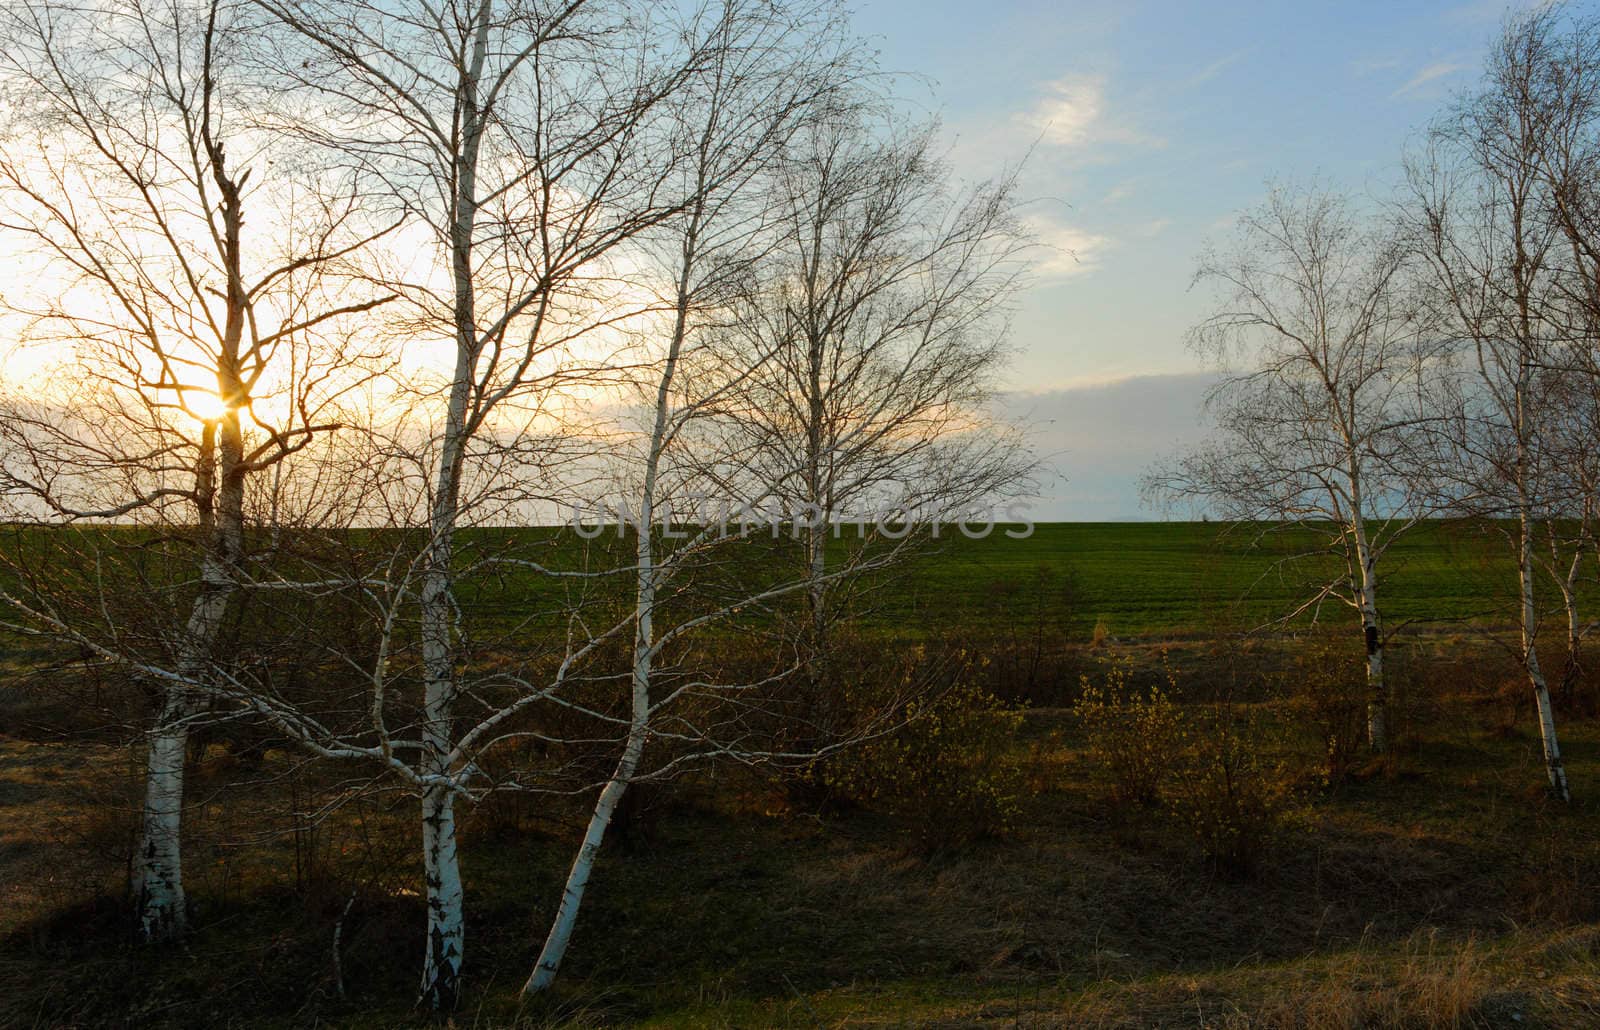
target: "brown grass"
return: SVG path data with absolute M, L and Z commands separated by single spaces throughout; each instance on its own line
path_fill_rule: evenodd
M 471 984 L 456 1025 L 1231 1027 L 1600 1026 L 1600 723 L 1569 719 L 1563 726 L 1578 801 L 1568 810 L 1542 797 L 1536 739 L 1501 737 L 1486 726 L 1496 668 L 1468 680 L 1414 683 L 1413 749 L 1390 767 L 1306 794 L 1252 877 L 1220 877 L 1162 811 L 1107 808 L 1105 773 L 1090 762 L 1080 730 L 1064 709 L 1032 709 L 1015 744 L 1029 794 L 1008 836 L 931 856 L 917 854 L 909 821 L 866 808 L 821 817 L 786 806 L 771 782 L 722 774 L 680 784 L 650 802 L 649 830 L 606 850 L 557 995 L 540 1011 L 518 1011 L 514 995 L 569 858 L 579 812 L 575 805 L 502 803 L 468 816 L 465 833 Z M 0 1025 L 398 1026 L 409 1022 L 420 923 L 410 803 L 398 795 L 363 798 L 305 832 L 296 814 L 329 798 L 343 773 L 272 751 L 254 768 L 216 744 L 197 768 L 189 867 L 198 927 L 185 949 L 150 953 L 127 948 L 123 887 L 138 781 L 135 749 L 61 744 L 0 737 Z M 347 1002 L 332 990 L 331 930 L 354 892 L 342 940 Z M 1185 684 L 1190 705 L 1221 689 L 1220 682 Z M 1265 714 L 1280 710 L 1266 695 L 1249 702 Z

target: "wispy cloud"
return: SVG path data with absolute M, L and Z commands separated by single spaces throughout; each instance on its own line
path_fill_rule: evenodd
M 1043 85 L 1043 95 L 1030 110 L 1016 116 L 1015 120 L 1035 131 L 1043 144 L 1058 147 L 1076 147 L 1092 143 L 1110 143 L 1160 145 L 1160 141 L 1138 132 L 1128 125 L 1116 123 L 1108 117 L 1106 95 L 1106 76 L 1098 74 L 1066 75 Z
M 1035 275 L 1043 280 L 1060 280 L 1088 275 L 1097 268 L 1106 250 L 1112 246 L 1113 241 L 1107 236 L 1078 228 L 1057 223 L 1044 218 L 1031 219 L 1028 226 L 1039 245 L 1039 251 L 1032 268 Z
M 1115 204 L 1125 200 L 1134 195 L 1134 186 L 1132 182 L 1121 182 L 1112 187 L 1103 197 L 1101 201 L 1103 205 Z
M 1046 95 L 1023 120 L 1038 130 L 1046 143 L 1061 146 L 1069 146 L 1087 142 L 1104 111 L 1104 76 L 1068 76 L 1046 84 Z
M 1185 80 L 1182 84 L 1183 88 L 1192 88 L 1202 84 L 1216 77 L 1231 66 L 1237 63 L 1250 54 L 1255 48 L 1251 47 L 1238 50 L 1216 60 L 1205 66 Z
M 1401 67 L 1403 63 L 1398 57 L 1388 56 L 1369 56 L 1353 60 L 1350 66 L 1352 71 L 1355 75 L 1363 77 L 1378 73 L 1392 71 Z
M 1435 83 L 1470 67 L 1468 63 L 1445 60 L 1431 63 L 1422 68 L 1405 83 L 1391 94 L 1391 99 L 1416 94 L 1431 83 Z

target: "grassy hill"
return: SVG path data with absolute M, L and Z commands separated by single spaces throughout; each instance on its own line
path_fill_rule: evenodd
M 1337 562 L 1325 552 L 1325 538 L 1307 529 L 1167 521 L 1163 523 L 1045 523 L 1025 540 L 1008 539 L 998 531 L 979 541 L 953 535 L 903 574 L 882 605 L 883 616 L 936 616 L 943 606 L 978 606 L 1000 586 L 1025 589 L 1042 581 L 1052 604 L 1072 608 L 1067 615 L 1075 630 L 1086 631 L 1099 621 L 1116 637 L 1199 634 L 1219 625 L 1254 626 L 1285 615 L 1338 572 Z M 1405 621 L 1444 624 L 1466 620 L 1500 620 L 1515 582 L 1515 570 L 1502 536 L 1494 529 L 1434 521 L 1417 527 L 1390 548 L 1380 569 L 1383 608 L 1391 626 Z M 1343 605 L 1330 601 L 1320 616 L 1338 622 L 1352 617 Z

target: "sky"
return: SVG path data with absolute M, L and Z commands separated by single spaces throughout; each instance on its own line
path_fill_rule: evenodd
M 1026 156 L 1022 184 L 1031 226 L 1043 244 L 1032 285 L 1018 301 L 1006 410 L 1029 424 L 1048 467 L 1035 516 L 1042 520 L 1114 520 L 1162 517 L 1140 506 L 1137 480 L 1145 467 L 1203 431 L 1200 405 L 1214 372 L 1185 348 L 1185 329 L 1205 316 L 1212 297 L 1189 282 L 1207 240 L 1226 241 L 1238 213 L 1262 201 L 1268 180 L 1310 181 L 1381 201 L 1399 181 L 1401 155 L 1454 93 L 1472 84 L 1508 9 L 1504 2 L 1205 2 L 941 0 L 859 0 L 854 24 L 875 41 L 886 69 L 907 75 L 901 90 L 943 121 L 957 173 L 981 179 Z
M 1019 161 L 1026 216 L 1037 239 L 1032 284 L 1017 300 L 1002 413 L 1028 427 L 1043 465 L 1034 519 L 1097 521 L 1166 517 L 1140 504 L 1141 473 L 1205 433 L 1201 401 L 1218 373 L 1185 348 L 1185 330 L 1205 316 L 1214 298 L 1189 283 L 1207 241 L 1226 241 L 1237 214 L 1260 203 L 1270 180 L 1311 181 L 1379 200 L 1392 194 L 1404 151 L 1456 92 L 1472 84 L 1511 4 L 1537 0 L 1404 0 L 1400 2 L 1260 2 L 1152 0 L 854 0 L 854 27 L 879 49 L 882 68 L 900 75 L 898 93 L 943 124 L 953 170 L 968 181 L 986 178 Z M 4 348 L 0 360 L 13 372 L 28 355 Z M 20 267 L 0 247 L 0 263 Z

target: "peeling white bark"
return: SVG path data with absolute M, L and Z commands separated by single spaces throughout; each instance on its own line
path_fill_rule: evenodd
M 459 995 L 464 946 L 463 891 L 458 862 L 452 791 L 437 788 L 426 793 L 422 801 L 422 814 L 427 916 L 427 946 L 421 985 L 421 1001 L 435 1008 L 452 1008 Z
M 148 942 L 168 940 L 182 933 L 186 927 L 186 909 L 181 867 L 181 816 L 183 800 L 183 776 L 188 732 L 181 720 L 182 701 L 174 695 L 167 708 L 178 707 L 177 720 L 155 730 L 150 736 L 142 830 L 133 874 L 141 937 Z

